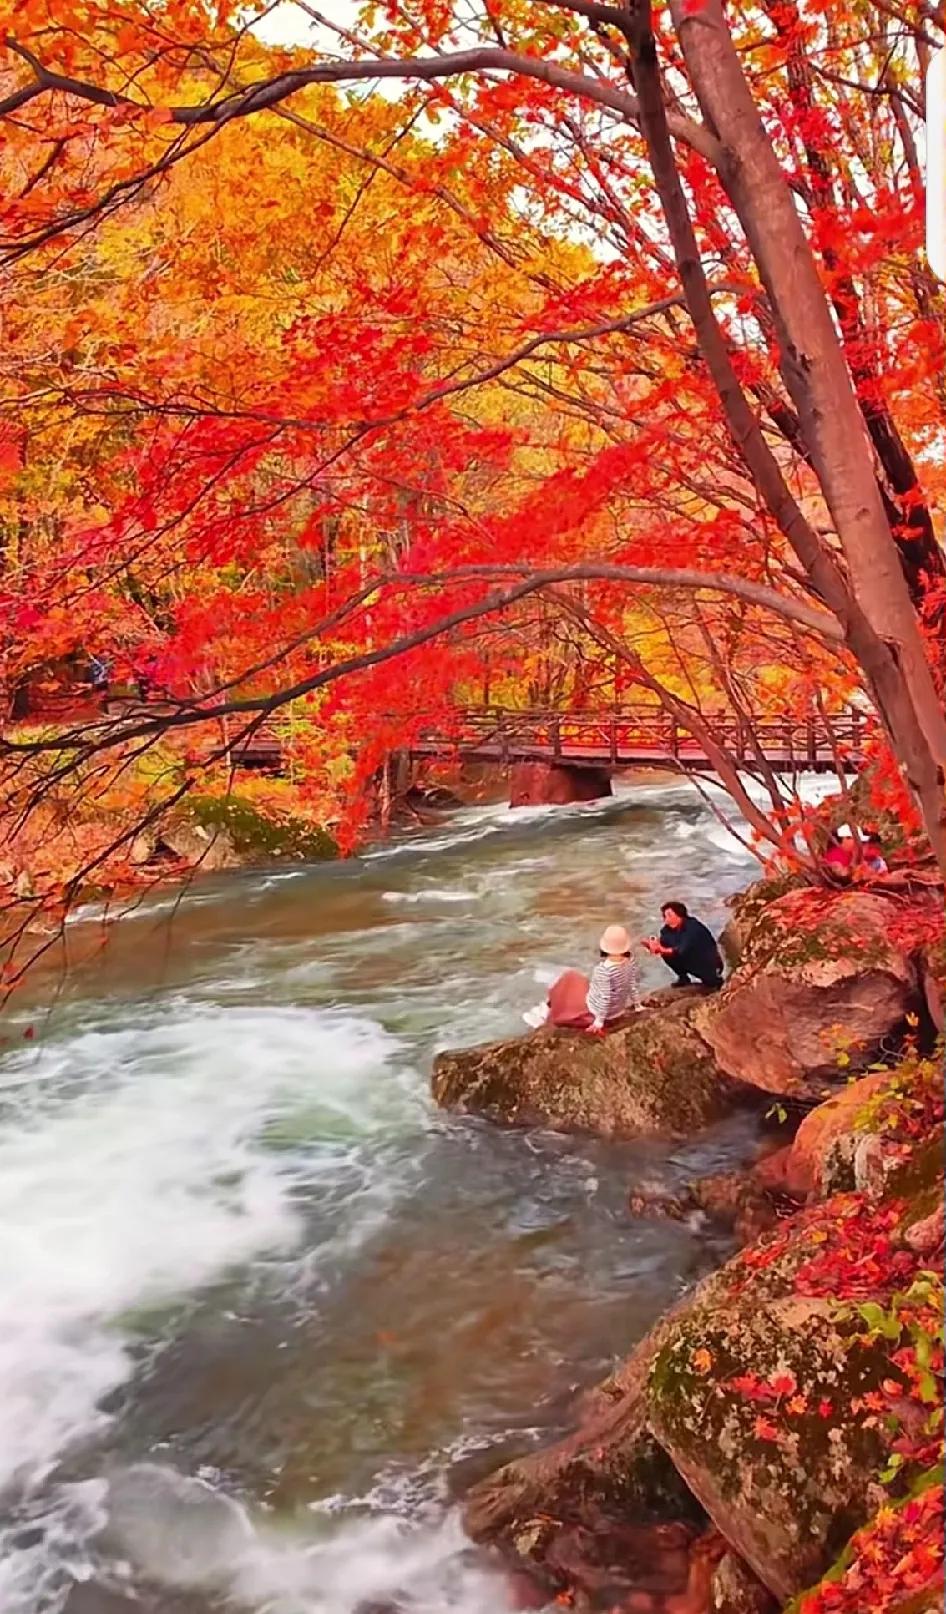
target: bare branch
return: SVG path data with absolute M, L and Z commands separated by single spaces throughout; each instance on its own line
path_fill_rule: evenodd
M 432 57 L 400 60 L 381 59 L 324 61 L 254 83 L 218 100 L 190 106 L 173 106 L 166 109 L 169 123 L 186 126 L 207 125 L 217 126 L 276 106 L 310 85 L 391 79 L 428 82 L 475 73 L 498 73 L 530 77 L 616 112 L 625 122 L 638 122 L 637 97 L 612 83 L 573 71 L 543 59 L 495 47 L 481 47 Z M 13 94 L 17 105 L 41 92 L 55 90 L 95 104 L 107 106 L 145 106 L 95 84 L 52 72 L 14 39 L 7 38 L 7 47 L 29 61 L 35 76 L 34 84 Z M 718 142 L 708 129 L 691 119 L 670 115 L 667 122 L 673 135 L 715 164 L 719 157 Z M 11 109 L 6 103 L 0 103 L 0 115 Z

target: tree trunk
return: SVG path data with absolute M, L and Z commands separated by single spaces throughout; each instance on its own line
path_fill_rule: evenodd
M 720 174 L 737 212 L 768 295 L 779 341 L 783 379 L 794 403 L 847 564 L 855 598 L 901 674 L 928 753 L 924 760 L 916 744 L 909 765 L 939 856 L 946 855 L 943 785 L 946 762 L 946 721 L 876 479 L 864 421 L 815 263 L 792 197 L 746 81 L 723 14 L 721 0 L 705 0 L 698 11 L 687 13 L 686 0 L 674 0 L 673 13 L 691 80 L 705 115 L 724 147 Z M 889 727 L 895 714 L 881 706 Z
M 723 34 L 741 88 L 738 103 L 743 125 L 753 121 L 775 169 L 775 183 L 796 226 L 787 262 L 788 292 L 794 283 L 791 270 L 801 260 L 810 266 L 820 307 L 820 369 L 832 369 L 823 329 L 826 324 L 843 387 L 832 373 L 822 391 L 847 394 L 847 431 L 839 436 L 835 422 L 825 436 L 819 409 L 795 399 L 814 464 L 840 534 L 843 520 L 846 542 L 843 546 L 853 588 L 807 522 L 785 482 L 735 374 L 725 340 L 716 321 L 685 196 L 671 146 L 653 36 L 644 7 L 638 9 L 633 74 L 639 100 L 641 124 L 689 310 L 702 353 L 723 404 L 732 436 L 759 490 L 818 593 L 843 625 L 847 644 L 863 668 L 879 712 L 920 807 L 937 860 L 946 873 L 946 805 L 943 794 L 946 724 L 874 476 L 865 429 L 808 246 L 742 74 L 716 0 L 708 0 L 694 18 L 677 18 L 689 43 L 698 36 L 698 53 Z M 805 373 L 801 361 L 790 367 L 794 383 Z M 758 232 L 771 247 L 771 230 L 764 222 Z M 740 169 L 739 194 L 745 191 L 745 176 Z M 824 467 L 834 453 L 840 464 Z M 779 250 L 789 250 L 786 241 L 779 236 Z M 772 285 L 773 312 L 779 316 Z

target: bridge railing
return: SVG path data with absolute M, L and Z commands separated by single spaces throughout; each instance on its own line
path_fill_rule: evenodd
M 417 751 L 490 751 L 504 760 L 527 751 L 557 759 L 574 758 L 577 752 L 616 764 L 625 755 L 634 753 L 662 755 L 671 760 L 706 757 L 707 746 L 671 715 L 657 709 L 616 708 L 608 711 L 566 712 L 538 709 L 478 709 L 458 710 L 452 722 L 436 721 L 416 731 L 411 748 Z M 708 715 L 705 720 L 710 740 L 744 764 L 771 757 L 798 768 L 832 759 L 834 746 L 842 753 L 859 754 L 867 727 L 861 713 L 853 709 L 832 719 L 831 738 L 818 719 L 787 717 L 744 720 L 731 714 Z

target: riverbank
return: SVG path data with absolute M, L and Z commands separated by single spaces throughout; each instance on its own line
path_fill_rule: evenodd
M 931 984 L 942 975 L 942 912 L 923 896 L 906 911 L 873 911 L 869 894 L 756 891 L 737 901 L 739 962 L 720 998 L 684 1004 L 653 999 L 642 1017 L 649 1029 L 615 1030 L 604 1042 L 552 1032 L 440 1057 L 433 1079 L 437 1098 L 506 1122 L 611 1131 L 691 1131 L 695 1118 L 685 1066 L 712 1089 L 711 1059 L 731 1105 L 746 1082 L 809 1108 L 793 1143 L 741 1175 L 689 1184 L 677 1199 L 631 1191 L 636 1214 L 722 1216 L 753 1242 L 670 1311 L 615 1373 L 580 1403 L 577 1426 L 561 1443 L 508 1466 L 473 1488 L 465 1504 L 469 1532 L 531 1568 L 544 1595 L 588 1611 L 615 1607 L 694 1614 L 773 1614 L 790 1603 L 794 1614 L 860 1610 L 869 1584 L 872 1614 L 939 1608 L 942 1590 L 942 1276 L 943 1047 L 929 1013 Z M 680 1021 L 697 1030 L 698 1055 L 681 1040 Z M 755 1000 L 769 1005 L 767 1023 L 744 1008 Z M 810 1109 L 829 1083 L 837 1094 Z M 680 1095 L 673 1098 L 676 1065 L 682 1072 Z M 658 1052 L 671 1039 L 677 1060 Z

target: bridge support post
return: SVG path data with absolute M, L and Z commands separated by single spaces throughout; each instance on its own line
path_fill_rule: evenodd
M 513 764 L 509 774 L 510 807 L 546 805 L 561 805 L 595 800 L 612 795 L 611 776 L 606 768 L 579 766 L 539 761 L 523 761 Z

